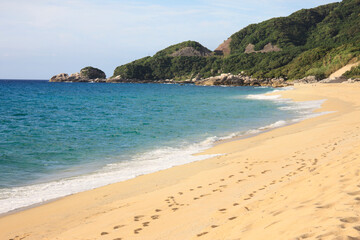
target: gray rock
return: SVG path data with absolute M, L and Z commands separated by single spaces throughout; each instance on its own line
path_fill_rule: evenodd
M 321 83 L 341 83 L 347 81 L 347 78 L 342 76 L 341 77 L 329 78 L 324 79 L 319 82 Z
M 60 74 L 53 76 L 50 80 L 50 82 L 60 82 L 67 81 L 69 76 L 67 73 L 60 73 Z
M 201 79 L 195 82 L 196 85 L 203 85 L 207 86 L 216 85 L 240 86 L 263 86 L 282 87 L 291 85 L 293 85 L 287 82 L 286 82 L 284 78 L 265 79 L 261 79 L 253 78 L 249 76 L 243 76 L 242 74 L 234 75 L 229 73 L 225 73 L 218 76 Z
M 294 83 L 299 83 L 306 84 L 317 83 L 318 81 L 315 76 L 308 76 L 301 79 L 295 80 L 294 79 Z

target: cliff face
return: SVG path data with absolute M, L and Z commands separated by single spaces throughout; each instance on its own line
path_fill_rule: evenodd
M 227 56 L 230 55 L 231 52 L 230 45 L 232 39 L 230 38 L 229 38 L 226 40 L 215 49 L 214 52 L 219 55 Z

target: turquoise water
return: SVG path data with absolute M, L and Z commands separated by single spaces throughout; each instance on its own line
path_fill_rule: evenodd
M 45 81 L 0 81 L 0 212 L 4 212 L 34 203 L 126 179 L 142 174 L 184 163 L 203 159 L 190 155 L 210 146 L 219 139 L 263 130 L 268 126 L 277 126 L 296 118 L 305 113 L 288 101 L 278 101 L 274 98 L 265 99 L 261 94 L 274 90 L 269 88 L 239 87 L 206 87 L 190 85 L 134 84 L 49 83 Z

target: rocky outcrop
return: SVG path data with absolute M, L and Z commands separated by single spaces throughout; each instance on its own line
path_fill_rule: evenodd
M 327 78 L 320 81 L 318 82 L 323 83 L 339 83 L 346 82 L 348 79 L 345 77 L 341 76 L 339 77 Z
M 317 83 L 318 81 L 318 79 L 314 76 L 308 76 L 301 79 L 295 80 L 292 82 L 294 83 L 306 84 Z
M 69 75 L 65 73 L 60 73 L 60 74 L 53 76 L 50 80 L 50 82 L 64 82 L 68 81 Z
M 347 80 L 346 83 L 359 83 L 360 82 L 360 78 L 351 78 Z
M 50 79 L 50 82 L 106 82 L 106 77 L 105 73 L 101 70 L 96 68 L 90 67 L 86 67 L 82 69 L 81 68 L 80 73 L 74 73 L 69 76 L 68 74 L 64 73 L 59 74 L 54 76 Z
M 212 52 L 204 48 L 203 50 L 199 51 L 192 47 L 185 47 L 181 49 L 169 55 L 173 57 L 180 56 L 203 56 L 201 57 L 211 56 L 212 54 Z
M 259 79 L 248 76 L 246 76 L 241 74 L 235 75 L 228 73 L 226 74 L 222 74 L 218 76 L 203 79 L 195 81 L 195 84 L 198 85 L 210 86 L 214 85 L 241 86 L 262 86 L 279 87 L 283 87 L 288 86 L 293 84 L 286 82 L 284 78 L 275 78 Z
M 280 49 L 277 45 L 272 45 L 272 43 L 270 43 L 266 44 L 262 50 L 256 51 L 255 50 L 255 45 L 249 43 L 245 49 L 244 53 L 261 53 L 276 52 L 281 51 L 281 47 Z
M 80 70 L 80 77 L 84 78 L 93 79 L 97 79 L 97 78 L 101 79 L 105 79 L 106 77 L 105 73 L 101 70 L 100 69 L 89 66 L 90 67 L 86 67 Z
M 230 55 L 231 50 L 230 48 L 230 44 L 232 39 L 230 38 L 228 39 L 218 46 L 214 51 L 215 55 L 222 55 L 226 56 Z

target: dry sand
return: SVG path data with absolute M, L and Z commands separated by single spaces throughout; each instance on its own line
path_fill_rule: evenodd
M 337 111 L 292 125 L 280 128 L 249 138 L 221 144 L 210 149 L 205 153 L 223 153 L 223 155 L 209 159 L 176 167 L 155 173 L 141 176 L 134 179 L 66 197 L 56 201 L 0 218 L 0 239 L 112 239 L 180 239 L 317 239 L 360 239 L 360 85 L 356 84 L 298 85 L 295 90 L 285 91 L 282 96 L 300 101 L 308 100 L 327 99 L 320 111 Z
M 341 77 L 343 74 L 350 70 L 351 70 L 352 67 L 355 67 L 359 65 L 360 63 L 360 62 L 356 62 L 356 63 L 347 64 L 347 65 L 341 68 L 335 72 L 330 75 L 329 78 L 332 79 L 337 77 Z

